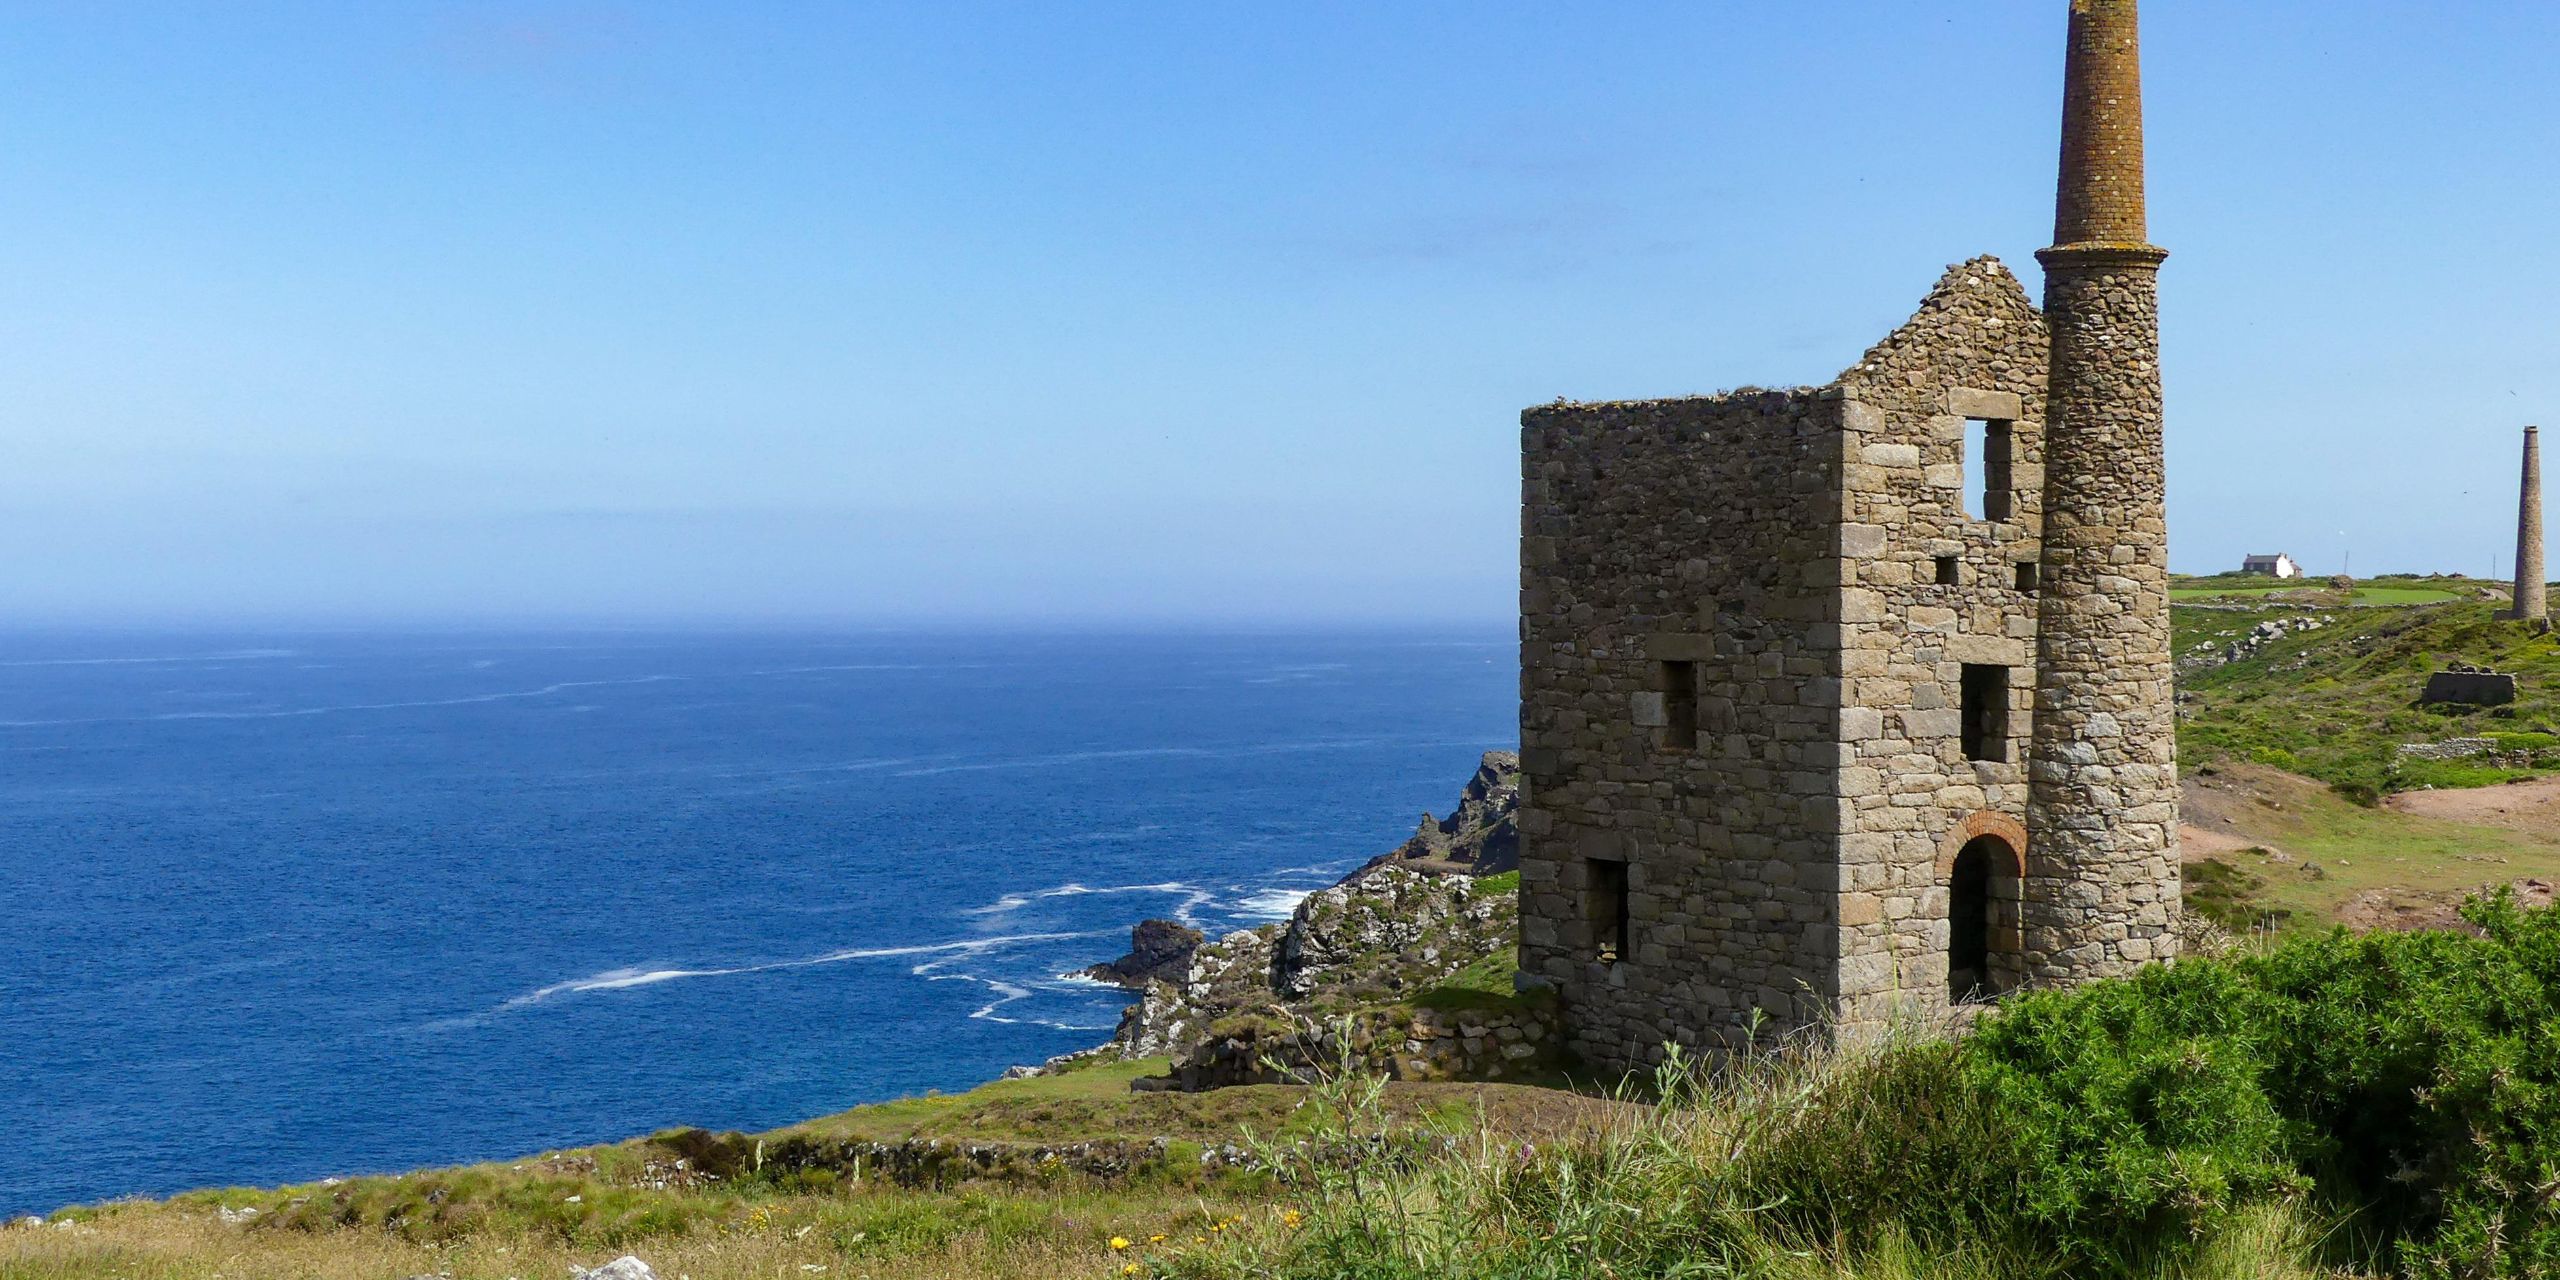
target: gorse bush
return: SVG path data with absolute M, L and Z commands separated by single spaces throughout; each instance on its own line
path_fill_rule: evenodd
M 1354 1277 L 1781 1276 L 1840 1273 L 2022 1276 L 2316 1274 L 2323 1268 L 2438 1278 L 2560 1275 L 2560 912 L 2520 909 L 2504 894 L 2466 909 L 2476 932 L 2311 936 L 2236 957 L 2190 960 L 2121 980 L 2017 999 L 1961 1041 L 1902 1035 L 1864 1054 L 1800 1047 L 1697 1073 L 1675 1055 L 1656 1082 L 1659 1106 L 1626 1108 L 1607 1129 L 1539 1151 L 1482 1140 L 1419 1162 L 1385 1142 L 1355 1083 L 1335 1082 L 1313 1096 L 1347 1118 L 1340 1140 L 1272 1152 L 1274 1166 L 1308 1210 L 1304 1229 L 1165 1264 L 1179 1274 Z

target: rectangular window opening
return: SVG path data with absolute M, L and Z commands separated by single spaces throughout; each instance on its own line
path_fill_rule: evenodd
M 1665 710 L 1664 747 L 1675 750 L 1694 750 L 1698 742 L 1698 711 L 1695 664 L 1688 661 L 1665 661 L 1660 664 Z
M 1627 957 L 1631 924 L 1628 865 L 1619 861 L 1588 860 L 1585 865 L 1588 896 L 1586 905 L 1593 936 L 1595 959 L 1604 964 L 1617 964 Z
M 2010 423 L 2000 417 L 1977 418 L 1964 424 L 1965 444 L 1978 449 L 1981 462 L 1981 518 L 1998 522 L 2010 520 L 2015 492 L 2010 483 Z M 1965 479 L 1975 479 L 1967 470 Z
M 1963 664 L 1961 680 L 1961 730 L 1963 751 L 1967 759 L 1976 761 L 2006 761 L 2008 757 L 2008 715 L 2010 668 L 1997 665 Z
M 1936 556 L 1935 567 L 1935 580 L 1937 585 L 1946 586 L 1955 586 L 1960 584 L 1960 558 L 1952 555 Z
M 2016 588 L 2020 593 L 2033 594 L 2039 590 L 2039 564 L 2033 561 L 2023 561 L 2016 564 Z

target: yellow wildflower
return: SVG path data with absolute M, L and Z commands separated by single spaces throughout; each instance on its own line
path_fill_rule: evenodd
M 1140 1264 L 1134 1263 L 1125 1264 L 1121 1271 L 1122 1276 L 1135 1276 L 1141 1273 Z
M 1284 1225 L 1294 1229 L 1301 1226 L 1304 1220 L 1303 1215 L 1298 1209 L 1288 1209 L 1281 1214 Z
M 1115 1251 L 1127 1250 L 1132 1243 L 1124 1237 L 1114 1236 L 1109 1240 L 1109 1247 Z
M 1153 1244 L 1160 1244 L 1166 1241 L 1167 1237 L 1164 1233 L 1157 1233 L 1148 1236 L 1148 1243 Z

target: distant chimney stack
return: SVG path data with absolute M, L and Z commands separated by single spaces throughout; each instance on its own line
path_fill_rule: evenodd
M 2517 555 L 2515 562 L 2514 617 L 2527 621 L 2548 621 L 2544 552 L 2544 532 L 2538 426 L 2526 426 L 2524 434 Z

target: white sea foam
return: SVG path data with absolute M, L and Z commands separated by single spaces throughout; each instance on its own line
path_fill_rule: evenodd
M 1288 918 L 1314 890 L 1300 889 L 1266 888 L 1249 894 L 1234 905 L 1236 913 L 1247 918 L 1265 921 L 1274 921 Z
M 949 961 L 992 950 L 1031 942 L 1084 939 L 1107 936 L 1109 930 L 1011 935 L 892 947 L 849 948 L 797 959 L 727 967 L 701 969 L 621 967 L 549 985 L 503 1002 L 499 1010 L 525 1007 L 564 995 L 627 989 L 687 978 L 733 976 L 819 966 L 855 960 L 941 954 L 946 958 L 917 965 L 910 972 L 924 976 Z
M 1031 990 L 1010 982 L 971 974 L 944 974 L 931 976 L 930 981 L 968 981 L 984 986 L 995 993 L 996 998 L 970 1013 L 968 1018 L 1008 1025 L 1028 1025 L 1063 1031 L 1090 1032 L 1115 1030 L 1116 1024 L 1071 1024 L 1048 1019 L 1015 1017 L 999 1014 L 996 1010 L 1032 996 Z
M 1018 910 L 1036 900 L 1078 896 L 1142 893 L 1193 894 L 1199 892 L 1192 886 L 1176 882 L 1168 882 L 1095 888 L 1072 882 L 1042 890 L 1005 894 L 993 902 L 962 911 L 967 915 L 994 915 Z

